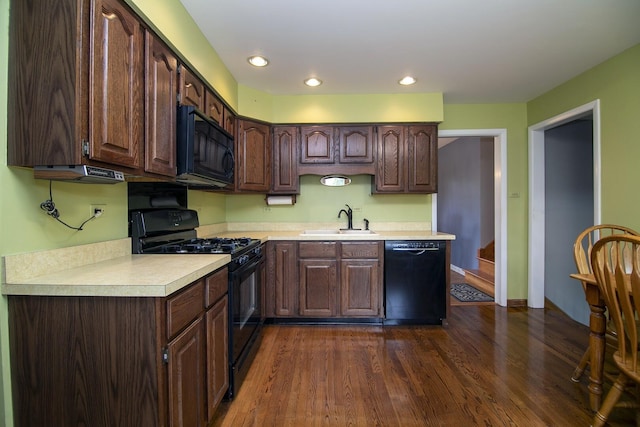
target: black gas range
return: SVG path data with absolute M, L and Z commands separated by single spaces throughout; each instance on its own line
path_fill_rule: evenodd
M 262 255 L 261 251 L 260 240 L 247 237 L 224 237 L 198 238 L 195 228 L 199 226 L 197 211 L 187 209 L 163 208 L 158 209 L 135 211 L 130 212 L 130 233 L 132 241 L 132 253 L 141 254 L 230 254 L 232 260 L 228 267 L 232 271 Z
M 264 313 L 262 309 L 262 279 L 264 268 L 264 259 L 260 240 L 247 237 L 230 238 L 224 237 L 198 238 L 196 229 L 199 225 L 198 212 L 186 207 L 186 189 L 167 184 L 129 183 L 129 233 L 132 243 L 132 254 L 229 254 L 232 260 L 228 265 L 229 274 L 228 285 L 228 327 L 229 387 L 226 394 L 226 399 L 232 399 L 247 373 L 259 346 L 261 328 L 264 321 Z

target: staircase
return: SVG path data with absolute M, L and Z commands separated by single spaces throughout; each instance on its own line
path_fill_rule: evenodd
M 478 250 L 478 270 L 465 270 L 465 278 L 466 282 L 489 295 L 495 296 L 495 241 L 491 241 L 488 245 Z

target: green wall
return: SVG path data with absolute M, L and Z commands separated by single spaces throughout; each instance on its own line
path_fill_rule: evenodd
M 507 194 L 519 193 L 519 197 L 508 197 L 507 202 L 507 212 L 501 213 L 507 221 L 507 299 L 527 299 L 527 236 L 528 200 L 527 153 L 526 104 L 445 104 L 444 111 L 444 120 L 438 130 L 493 129 L 507 129 L 507 159 L 506 176 Z
M 178 0 L 123 0 L 128 4 L 153 27 L 173 49 L 177 52 L 204 78 L 233 109 L 237 111 L 237 84 L 234 78 L 222 62 L 218 55 L 208 42 L 191 17 Z
M 346 226 L 346 220 L 344 216 L 340 219 L 337 218 L 338 212 L 348 204 L 354 209 L 354 228 L 364 228 L 363 219 L 370 219 L 370 227 L 375 230 L 377 222 L 418 222 L 431 221 L 431 195 L 371 195 L 371 175 L 352 175 L 352 183 L 345 187 L 326 187 L 319 183 L 319 176 L 307 175 L 301 177 L 300 184 L 301 190 L 295 205 L 280 205 L 267 207 L 263 195 L 243 195 L 227 196 L 228 219 L 239 222 L 335 222 L 337 226 Z
M 640 44 L 526 104 L 474 105 L 444 105 L 441 94 L 391 95 L 274 97 L 260 91 L 238 85 L 177 0 L 127 0 L 155 26 L 239 114 L 276 123 L 321 121 L 334 122 L 367 121 L 443 121 L 439 129 L 507 129 L 508 148 L 507 193 L 520 193 L 520 198 L 509 198 L 507 207 L 508 283 L 508 299 L 526 298 L 527 220 L 527 126 L 596 99 L 601 99 L 602 131 L 603 220 L 625 224 L 640 230 L 640 222 L 634 184 L 640 180 L 637 164 L 640 146 L 637 142 L 640 127 Z M 53 197 L 62 219 L 74 226 L 87 218 L 90 204 L 101 203 L 108 205 L 104 216 L 87 224 L 83 232 L 69 230 L 46 215 L 38 206 L 50 196 L 48 182 L 33 180 L 31 170 L 6 167 L 7 76 L 9 0 L 0 0 L 0 189 L 0 255 L 51 249 L 126 237 L 126 185 L 90 185 L 53 183 Z M 189 192 L 189 205 L 199 211 L 202 224 L 214 224 L 228 220 L 253 222 L 266 221 L 322 222 L 336 220 L 337 212 L 345 202 L 361 209 L 354 214 L 356 223 L 366 216 L 375 229 L 375 221 L 431 221 L 431 196 L 370 195 L 369 176 L 355 176 L 353 185 L 342 189 L 330 189 L 320 186 L 311 175 L 301 179 L 302 193 L 296 206 L 275 206 L 266 211 L 262 195 L 225 196 L 219 193 Z M 6 298 L 0 299 L 0 417 L 6 425 L 12 425 Z
M 598 99 L 600 100 L 601 130 L 602 222 L 621 224 L 640 230 L 640 199 L 637 195 L 640 181 L 640 170 L 637 163 L 640 158 L 640 44 L 639 44 L 567 82 L 528 103 L 527 116 L 529 126 L 535 124 L 559 114 Z

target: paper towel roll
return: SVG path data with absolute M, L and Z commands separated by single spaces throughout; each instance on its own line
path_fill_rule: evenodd
M 295 202 L 295 196 L 291 195 L 286 195 L 288 196 L 268 196 L 266 197 L 266 201 L 267 205 L 293 205 Z

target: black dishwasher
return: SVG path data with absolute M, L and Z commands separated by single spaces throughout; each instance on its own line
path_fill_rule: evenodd
M 385 315 L 384 324 L 394 325 L 405 324 L 442 324 L 446 316 L 446 248 L 446 241 L 385 241 L 385 263 L 384 267 L 385 285 Z

